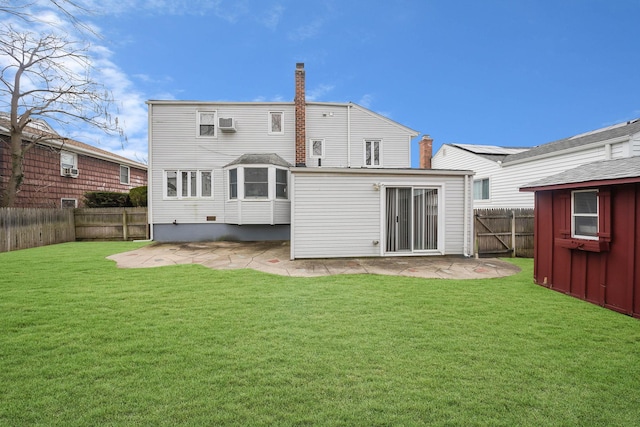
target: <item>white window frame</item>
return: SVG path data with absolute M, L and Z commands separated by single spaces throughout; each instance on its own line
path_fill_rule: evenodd
M 72 208 L 76 208 L 78 207 L 78 203 L 77 199 L 71 198 L 61 198 L 61 208 L 65 208 L 64 203 L 66 201 L 71 201 L 74 203 L 74 207 Z M 66 207 L 69 208 L 71 207 Z
M 284 111 L 269 111 L 268 114 L 268 134 L 271 135 L 281 135 L 285 133 L 285 115 Z M 273 128 L 273 115 L 274 115 L 279 113 L 280 117 L 281 123 L 280 122 L 281 127 L 280 131 L 274 131 Z
M 382 154 L 383 140 L 379 138 L 370 138 L 363 140 L 363 166 L 370 168 L 379 168 L 383 166 L 383 158 Z M 371 157 L 372 164 L 367 164 L 367 143 L 371 143 L 370 149 L 371 153 Z M 374 164 L 374 158 L 375 146 L 376 142 L 378 145 L 378 164 Z
M 598 231 L 599 233 L 599 197 L 597 189 L 589 189 L 587 190 L 576 190 L 571 192 L 571 234 L 573 238 L 583 239 L 588 240 L 599 240 Z M 580 212 L 576 213 L 575 208 L 575 195 L 579 193 L 595 193 L 596 197 L 596 213 L 586 213 Z M 576 221 L 575 221 L 577 217 L 586 218 L 596 218 L 596 227 L 595 236 L 585 235 L 579 234 L 576 228 Z
M 218 130 L 218 116 L 216 110 L 198 110 L 196 114 L 197 119 L 196 120 L 196 137 L 199 138 L 207 138 L 205 139 L 217 138 Z M 213 114 L 214 127 L 214 131 L 213 135 L 202 135 L 200 127 L 202 123 L 201 124 L 203 114 Z
M 60 175 L 65 176 L 64 172 L 64 168 L 71 168 L 78 169 L 78 158 L 77 154 L 68 151 L 60 151 Z M 64 161 L 69 160 L 71 161 Z M 64 158 L 67 157 L 67 159 Z
M 122 184 L 129 185 L 131 180 L 130 179 L 130 169 L 129 167 L 124 165 L 120 165 L 120 171 L 119 169 L 120 175 L 120 183 Z M 122 174 L 123 170 L 126 170 L 126 181 L 123 181 L 122 178 Z
M 491 183 L 489 178 L 481 178 L 477 179 L 473 179 L 473 193 L 474 201 L 486 201 L 490 200 L 491 190 Z M 487 183 L 487 197 L 476 198 L 475 189 L 476 183 L 481 183 L 481 194 L 484 186 L 482 183 L 486 181 Z
M 324 159 L 325 155 L 325 139 L 323 138 L 314 138 L 309 140 L 309 148 L 310 158 L 320 159 Z M 316 155 L 314 151 L 314 146 L 317 141 L 321 144 L 321 153 L 320 155 Z
M 249 164 L 230 167 L 226 172 L 227 176 L 227 180 L 226 201 L 243 201 L 247 202 L 256 201 L 289 201 L 289 190 L 291 181 L 289 169 L 269 164 Z M 268 178 L 267 185 L 267 197 L 245 197 L 245 169 L 251 169 L 253 168 L 262 168 L 267 169 L 267 174 Z M 277 192 L 277 170 L 285 170 L 287 179 L 285 192 L 287 198 L 278 197 Z M 236 169 L 236 189 L 236 197 L 231 197 L 231 171 Z
M 163 171 L 163 198 L 167 200 L 194 199 L 203 199 L 210 200 L 214 198 L 214 173 L 212 169 L 168 169 Z M 168 195 L 168 173 L 176 172 L 176 195 L 172 196 Z M 210 173 L 210 181 L 211 195 L 203 196 L 202 193 L 203 188 L 202 181 L 203 174 L 207 173 Z M 183 196 L 182 176 L 183 173 L 187 173 L 187 183 L 188 194 Z M 191 187 L 192 173 L 195 173 L 196 184 L 195 189 L 195 194 L 191 194 Z

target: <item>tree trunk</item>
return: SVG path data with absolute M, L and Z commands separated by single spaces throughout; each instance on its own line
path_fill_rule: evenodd
M 24 151 L 22 145 L 22 137 L 21 133 L 14 133 L 12 130 L 11 135 L 10 151 L 11 159 L 11 174 L 4 194 L 2 200 L 2 207 L 12 207 L 15 205 L 17 194 L 23 181 L 24 175 L 23 158 L 24 160 Z

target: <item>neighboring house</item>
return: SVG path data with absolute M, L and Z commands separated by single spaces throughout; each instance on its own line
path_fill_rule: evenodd
M 521 191 L 532 192 L 535 196 L 535 232 L 534 277 L 536 283 L 635 317 L 640 317 L 640 212 L 640 156 L 594 162 L 524 185 Z
M 469 169 L 476 172 L 474 179 L 474 208 L 533 208 L 533 194 L 519 192 L 519 188 L 527 183 L 585 164 L 601 160 L 624 158 L 640 155 L 640 119 L 629 121 L 527 149 L 490 146 L 477 146 L 465 144 L 444 144 L 432 158 L 432 168 L 452 169 Z
M 240 240 L 291 240 L 291 258 L 448 254 L 472 254 L 472 216 L 471 190 L 472 172 L 411 169 L 410 147 L 416 131 L 353 103 L 329 103 L 307 102 L 305 98 L 305 73 L 303 64 L 297 64 L 295 72 L 295 102 L 245 102 L 149 101 L 149 162 L 151 173 L 149 184 L 149 215 L 153 241 Z
M 43 120 L 36 120 L 26 128 L 24 140 L 28 143 L 35 135 L 50 134 L 51 138 L 37 143 L 24 154 L 24 179 L 16 198 L 16 207 L 46 208 L 71 208 L 82 207 L 84 194 L 93 191 L 110 191 L 127 193 L 131 188 L 147 185 L 147 166 L 143 164 L 92 146 L 60 136 Z M 0 194 L 5 191 L 11 172 L 8 123 L 0 117 Z

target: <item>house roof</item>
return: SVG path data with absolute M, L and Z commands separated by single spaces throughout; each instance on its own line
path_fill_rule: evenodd
M 594 143 L 632 135 L 640 132 L 640 119 L 635 119 L 629 121 L 602 128 L 537 146 L 525 151 L 519 153 L 508 155 L 502 162 L 507 163 L 530 158 L 587 145 Z
M 26 127 L 23 139 L 32 140 L 39 137 L 43 138 L 36 143 L 59 149 L 77 153 L 145 170 L 149 169 L 147 165 L 96 147 L 91 145 L 61 136 L 43 119 L 35 119 Z M 10 136 L 10 124 L 7 113 L 0 112 L 0 135 Z
M 600 161 L 583 165 L 542 179 L 531 183 L 521 187 L 521 191 L 533 191 L 541 189 L 570 188 L 574 188 L 578 186 L 601 185 L 614 183 L 633 182 L 640 182 L 640 156 L 611 160 Z
M 274 153 L 259 153 L 257 154 L 244 154 L 224 167 L 227 167 L 235 165 L 256 164 L 268 164 L 278 166 L 290 168 L 292 165 L 278 155 Z
M 527 147 L 506 147 L 490 145 L 477 145 L 467 144 L 451 143 L 450 145 L 475 154 L 486 159 L 494 161 L 501 161 L 509 155 L 519 153 L 530 149 Z

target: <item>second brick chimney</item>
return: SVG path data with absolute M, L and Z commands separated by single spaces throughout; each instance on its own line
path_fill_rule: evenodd
M 419 143 L 419 167 L 422 169 L 432 169 L 431 162 L 432 161 L 433 139 L 429 135 L 423 135 L 422 139 Z
M 295 73 L 295 96 L 294 100 L 295 108 L 295 165 L 298 167 L 302 167 L 306 166 L 306 115 L 305 110 L 306 106 L 305 85 L 305 76 L 304 63 L 297 63 Z

